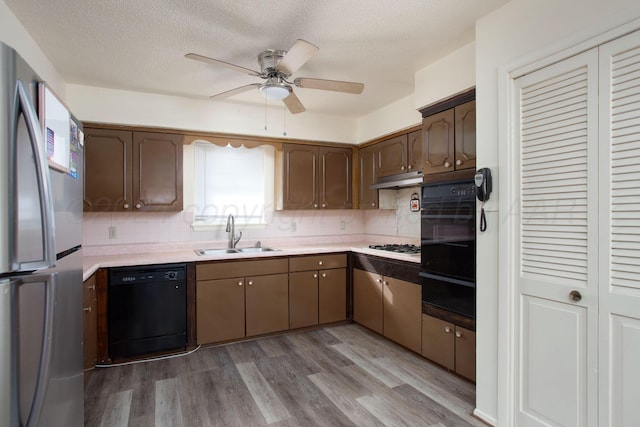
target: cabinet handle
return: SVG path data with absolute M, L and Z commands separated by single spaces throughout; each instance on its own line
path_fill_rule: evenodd
M 448 161 L 444 163 L 444 167 L 447 168 L 449 168 L 451 165 Z
M 324 278 L 328 277 L 327 276 L 327 274 L 326 273 L 322 273 L 321 277 Z
M 315 209 L 316 208 L 318 207 L 318 204 L 315 204 L 313 205 Z
M 400 167 L 401 170 L 405 170 L 405 166 L 404 165 Z
M 327 207 L 326 206 L 326 204 L 324 203 L 320 206 L 323 208 Z
M 446 325 L 444 329 L 446 333 L 450 333 L 451 332 L 451 328 L 447 326 Z
M 319 265 L 323 265 L 323 261 L 319 261 L 318 264 Z
M 92 285 L 88 286 L 88 289 L 91 290 L 95 290 L 95 285 Z
M 413 169 L 412 168 L 412 165 L 408 165 L 407 168 L 409 170 Z
M 388 286 L 389 284 L 389 282 L 387 281 L 383 281 L 383 284 Z
M 129 209 L 129 204 L 127 203 L 126 202 L 123 206 L 124 209 Z
M 136 206 L 137 209 L 141 209 L 141 206 L 143 206 L 139 203 L 137 203 Z
M 314 273 L 313 276 L 313 278 L 318 278 L 318 274 L 316 273 Z
M 252 286 L 253 284 L 253 283 L 250 279 L 248 282 L 248 286 Z
M 378 284 L 379 283 L 382 284 L 383 283 L 382 279 L 378 279 L 376 280 Z
M 371 205 L 373 207 L 375 207 L 375 202 L 372 202 Z
M 462 333 L 460 331 L 456 331 L 455 334 L 456 337 L 458 338 L 462 337 Z
M 244 285 L 243 284 L 243 281 L 238 281 L 237 285 L 240 286 Z
M 91 312 L 92 310 L 90 306 L 89 307 L 85 307 L 82 309 L 86 312 Z
M 461 159 L 457 159 L 459 160 L 455 160 L 457 161 L 455 162 L 457 166 L 459 166 L 463 164 L 463 161 Z

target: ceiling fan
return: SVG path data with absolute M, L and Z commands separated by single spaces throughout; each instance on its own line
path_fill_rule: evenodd
M 300 77 L 296 78 L 292 81 L 287 80 L 320 49 L 311 43 L 299 38 L 288 51 L 268 49 L 258 54 L 258 61 L 261 71 L 257 71 L 220 60 L 193 53 L 185 54 L 186 58 L 221 66 L 266 80 L 264 83 L 254 83 L 242 86 L 210 96 L 214 99 L 223 99 L 256 88 L 268 99 L 281 99 L 292 114 L 304 112 L 305 108 L 293 91 L 292 86 L 356 94 L 361 94 L 364 88 L 363 83 L 341 81 Z

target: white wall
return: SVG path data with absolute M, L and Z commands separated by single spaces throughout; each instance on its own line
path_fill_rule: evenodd
M 66 87 L 65 83 L 43 52 L 8 7 L 3 0 L 0 0 L 0 41 L 18 51 L 24 60 L 34 69 L 41 79 L 45 80 L 57 95 L 64 100 L 66 99 Z
M 500 248 L 500 227 L 509 211 L 508 207 L 500 205 L 500 182 L 505 182 L 510 177 L 500 177 L 498 158 L 500 150 L 499 139 L 506 131 L 499 122 L 498 112 L 507 105 L 500 97 L 498 86 L 500 72 L 527 61 L 561 51 L 615 27 L 640 17 L 640 3 L 636 0 L 611 0 L 606 2 L 599 0 L 514 0 L 478 21 L 476 27 L 476 91 L 477 113 L 477 167 L 491 167 L 494 177 L 494 193 L 486 206 L 488 227 L 486 233 L 479 233 L 477 244 L 477 363 L 476 414 L 493 424 L 510 425 L 504 405 L 507 390 L 501 382 L 505 366 L 499 364 L 504 356 L 505 349 L 498 346 L 498 313 L 500 308 L 498 302 L 505 289 L 498 289 L 498 255 Z
M 394 102 L 374 112 L 360 118 L 357 122 L 357 142 L 362 143 L 393 132 L 413 126 L 421 123 L 421 116 L 414 106 L 414 96 L 410 95 Z
M 475 86 L 475 41 L 462 47 L 415 73 L 415 85 L 414 108 L 417 110 L 458 93 L 462 92 Z
M 308 112 L 294 116 L 288 113 L 284 118 L 284 109 L 279 105 L 269 105 L 267 112 L 267 130 L 265 130 L 265 106 L 242 103 L 211 101 L 207 99 L 199 99 L 102 88 L 69 84 L 67 88 L 70 108 L 80 120 L 128 125 L 139 125 L 200 131 L 229 133 L 273 137 L 285 137 L 282 132 L 286 129 L 286 137 L 291 138 L 348 143 L 355 143 L 355 120 L 324 116 Z

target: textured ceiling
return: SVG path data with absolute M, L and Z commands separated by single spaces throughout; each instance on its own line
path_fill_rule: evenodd
M 296 93 L 309 112 L 357 118 L 411 94 L 414 88 L 414 73 L 449 52 L 473 41 L 475 20 L 509 1 L 503 0 L 282 0 L 217 0 L 102 0 L 4 0 L 7 5 L 39 44 L 67 83 L 201 98 L 243 85 L 263 81 L 259 78 L 184 58 L 185 53 L 194 52 L 259 71 L 256 55 L 267 48 L 287 50 L 299 37 L 320 47 L 320 51 L 292 76 L 364 82 L 364 94 L 355 95 L 296 88 Z M 265 103 L 257 90 L 234 96 L 229 101 Z

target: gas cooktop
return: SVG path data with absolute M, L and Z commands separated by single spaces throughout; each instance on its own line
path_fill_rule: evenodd
M 369 246 L 370 249 L 374 249 L 407 254 L 420 254 L 421 250 L 419 246 L 411 244 L 374 244 Z

